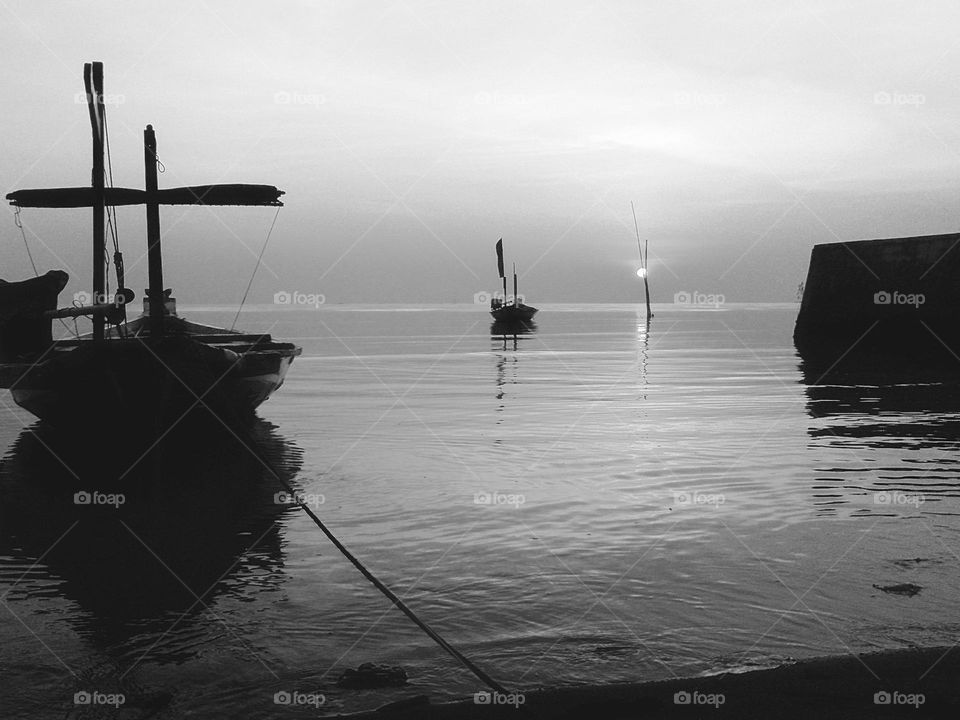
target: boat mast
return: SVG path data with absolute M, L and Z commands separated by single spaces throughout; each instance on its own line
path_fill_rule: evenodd
M 507 282 L 504 270 L 502 237 L 500 238 L 496 244 L 496 248 L 498 264 L 498 273 L 503 282 L 503 297 L 501 303 L 505 306 L 507 299 Z
M 157 192 L 158 188 L 157 165 L 157 147 L 156 136 L 152 125 L 148 125 L 144 131 L 144 153 L 148 255 L 148 301 L 151 336 L 158 336 L 163 334 L 163 318 L 165 310 L 162 265 L 159 207 Z
M 514 306 L 518 306 L 518 298 L 517 279 L 516 266 L 513 262 L 513 281 L 514 295 L 513 293 L 514 301 Z
M 93 234 L 93 266 L 92 273 L 93 305 L 105 303 L 105 240 L 104 147 L 105 131 L 103 93 L 103 66 L 101 62 L 93 62 L 84 64 L 84 81 L 91 124 L 93 143 L 91 184 L 93 192 L 92 204 Z M 104 339 L 105 318 L 103 314 L 97 313 L 92 316 L 93 330 L 93 339 L 100 342 Z

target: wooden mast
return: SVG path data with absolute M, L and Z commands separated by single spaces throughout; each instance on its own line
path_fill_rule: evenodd
M 93 62 L 84 64 L 84 80 L 91 125 L 93 142 L 91 187 L 93 191 L 92 203 L 93 237 L 92 257 L 93 261 L 92 276 L 93 304 L 98 305 L 105 302 L 106 287 L 105 282 L 105 234 L 104 151 L 105 125 L 103 95 L 103 66 L 101 62 Z M 93 317 L 93 340 L 100 341 L 104 340 L 105 315 L 97 313 Z
M 144 134 L 144 152 L 148 255 L 148 301 L 151 335 L 158 336 L 163 334 L 163 319 L 165 310 L 162 263 L 159 208 L 157 192 L 158 187 L 157 168 L 157 146 L 155 132 L 151 125 L 147 125 Z
M 106 206 L 146 205 L 147 214 L 148 256 L 149 269 L 148 314 L 152 333 L 162 334 L 165 308 L 160 237 L 159 205 L 283 206 L 280 197 L 285 193 L 273 186 L 245 184 L 217 184 L 158 189 L 156 139 L 152 126 L 148 125 L 144 132 L 145 190 L 105 186 L 105 150 L 106 130 L 103 91 L 103 65 L 99 61 L 84 64 L 84 82 L 93 138 L 93 160 L 90 186 L 78 187 L 16 190 L 5 195 L 14 207 L 59 208 L 92 207 L 93 231 L 93 258 L 92 281 L 94 298 L 92 306 L 57 311 L 48 317 L 63 317 L 92 316 L 94 341 L 104 341 L 106 319 L 116 308 L 115 300 L 106 298 L 106 273 L 105 222 Z M 110 322 L 119 322 L 123 318 L 114 314 Z M 118 292 L 126 296 L 130 292 L 118 287 Z
M 503 288 L 503 295 L 499 305 L 505 306 L 507 302 L 507 281 L 504 269 L 502 237 L 500 238 L 496 244 L 496 248 L 498 265 L 498 272 L 499 276 L 502 280 Z

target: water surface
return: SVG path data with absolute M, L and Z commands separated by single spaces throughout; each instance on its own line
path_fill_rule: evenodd
M 327 710 L 358 710 L 418 692 L 446 699 L 474 693 L 480 686 L 358 574 L 301 512 L 275 502 L 275 471 L 297 484 L 338 537 L 435 629 L 505 685 L 521 688 L 664 678 L 764 666 L 807 656 L 953 643 L 958 627 L 954 605 L 960 586 L 957 430 L 960 422 L 959 362 L 922 379 L 905 366 L 833 376 L 802 362 L 790 341 L 796 306 L 739 306 L 716 309 L 658 308 L 649 329 L 638 306 L 544 306 L 535 332 L 515 337 L 492 334 L 488 316 L 476 306 L 253 308 L 240 323 L 304 345 L 283 389 L 264 406 L 252 442 L 269 470 L 230 437 L 166 457 L 159 467 L 138 468 L 128 502 L 118 509 L 75 506 L 66 492 L 74 473 L 22 430 L 31 420 L 5 397 L 0 439 L 8 450 L 0 470 L 0 663 L 4 716 L 63 716 L 79 690 L 123 691 L 132 701 L 163 708 L 157 718 L 235 713 L 286 717 L 315 716 L 313 708 L 275 706 L 276 691 L 323 694 Z M 406 689 L 347 692 L 334 684 L 341 671 L 366 661 L 402 665 L 411 679 Z M 230 325 L 232 313 L 200 309 L 190 319 Z M 905 582 L 922 588 L 912 597 L 880 589 Z M 88 485 L 97 483 L 96 463 L 77 472 Z

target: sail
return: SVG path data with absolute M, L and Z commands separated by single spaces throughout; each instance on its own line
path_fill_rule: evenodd
M 503 249 L 502 238 L 497 242 L 496 247 L 498 262 L 498 271 L 500 279 L 505 277 L 504 268 L 503 253 Z

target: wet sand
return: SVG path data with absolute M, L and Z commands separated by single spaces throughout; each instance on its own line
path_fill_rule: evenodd
M 386 706 L 375 712 L 342 716 L 354 719 L 404 720 L 417 718 L 436 719 L 606 718 L 630 720 L 670 718 L 757 718 L 781 720 L 796 718 L 959 718 L 960 710 L 960 648 L 890 651 L 863 655 L 810 659 L 770 669 L 660 682 L 575 687 L 527 691 L 519 710 L 512 705 L 475 703 L 473 699 L 453 703 L 429 704 L 426 698 Z

